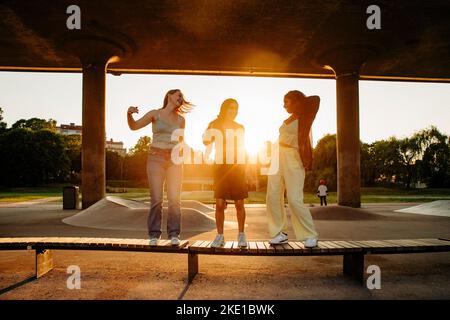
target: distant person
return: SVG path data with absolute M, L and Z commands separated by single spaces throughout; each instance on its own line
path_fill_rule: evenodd
M 293 229 L 297 240 L 304 241 L 306 247 L 317 247 L 318 237 L 310 211 L 303 201 L 304 197 L 303 190 L 306 170 L 312 170 L 312 149 L 310 137 L 310 130 L 316 114 L 319 108 L 320 100 L 318 96 L 306 97 L 301 91 L 289 91 L 284 98 L 284 107 L 291 116 L 285 120 L 279 130 L 279 167 L 277 173 L 268 176 L 267 196 L 266 197 L 269 232 L 271 237 L 270 244 L 274 245 L 288 242 L 287 231 L 288 227 L 286 214 L 284 206 L 284 191 L 286 191 Z
M 221 106 L 219 114 L 216 119 L 210 122 L 203 136 L 203 142 L 206 146 L 214 142 L 216 155 L 214 167 L 214 197 L 216 201 L 215 214 L 217 234 L 210 247 L 220 247 L 225 244 L 224 233 L 224 214 L 227 204 L 227 200 L 234 200 L 237 214 L 239 233 L 237 238 L 239 248 L 247 247 L 247 240 L 244 231 L 246 214 L 244 204 L 244 199 L 248 197 L 248 193 L 246 179 L 246 167 L 245 163 L 238 163 L 239 153 L 245 151 L 240 148 L 236 137 L 227 135 L 227 130 L 240 134 L 243 140 L 244 126 L 234 121 L 237 115 L 238 109 L 238 102 L 234 99 L 226 99 Z M 215 139 L 211 129 L 217 129 L 221 134 L 222 139 Z M 231 162 L 227 158 L 227 152 L 235 155 Z M 230 141 L 231 137 L 235 141 Z M 211 134 L 211 138 L 207 137 Z
M 150 190 L 151 205 L 147 223 L 148 223 L 149 245 L 157 245 L 162 233 L 161 227 L 162 215 L 163 194 L 164 182 L 167 187 L 168 208 L 167 231 L 171 244 L 177 247 L 180 243 L 181 221 L 181 206 L 180 197 L 182 181 L 182 164 L 175 164 L 172 160 L 171 154 L 173 148 L 180 142 L 171 140 L 172 134 L 175 129 L 185 129 L 185 119 L 182 115 L 191 109 L 192 104 L 186 101 L 182 93 L 178 88 L 167 92 L 164 98 L 163 105 L 160 109 L 152 110 L 148 112 L 139 120 L 134 120 L 132 114 L 139 112 L 138 107 L 132 106 L 128 108 L 127 115 L 128 124 L 131 130 L 137 130 L 146 126 L 151 123 L 152 127 L 153 137 L 147 160 L 147 174 Z
M 327 206 L 327 197 L 328 193 L 327 190 L 326 181 L 323 179 L 321 179 L 319 183 L 317 194 L 320 199 L 320 205 L 323 206 L 323 205 Z

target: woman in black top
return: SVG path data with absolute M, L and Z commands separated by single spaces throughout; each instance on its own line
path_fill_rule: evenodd
M 210 122 L 204 135 L 203 142 L 206 146 L 215 142 L 215 150 L 216 154 L 215 158 L 214 179 L 214 196 L 216 200 L 216 212 L 215 210 L 216 224 L 218 233 L 211 246 L 216 247 L 223 246 L 225 242 L 223 234 L 224 222 L 224 211 L 226 207 L 226 199 L 234 200 L 236 209 L 239 228 L 238 243 L 240 247 L 247 247 L 247 241 L 244 231 L 245 221 L 245 214 L 244 199 L 248 197 L 246 178 L 245 151 L 243 147 L 244 127 L 240 124 L 234 121 L 237 115 L 238 109 L 238 102 L 234 99 L 227 99 L 222 103 L 219 115 L 214 121 Z M 209 140 L 208 136 L 213 136 Z

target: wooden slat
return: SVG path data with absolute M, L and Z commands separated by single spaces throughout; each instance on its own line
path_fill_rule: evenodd
M 446 246 L 450 245 L 450 242 L 444 240 L 434 239 L 417 239 L 423 242 L 428 243 L 431 245 L 440 246 Z
M 369 241 L 375 246 L 381 248 L 392 248 L 392 244 L 391 244 L 388 242 L 384 240 L 371 240 L 373 241 Z
M 232 243 L 231 252 L 239 252 L 243 251 L 238 247 L 238 242 L 234 241 Z
M 230 252 L 232 251 L 233 243 L 232 241 L 227 241 L 224 246 L 223 248 L 225 250 L 223 251 Z
M 204 248 L 205 248 L 212 243 L 210 242 L 212 241 L 203 241 L 201 245 L 199 245 L 199 247 Z
M 94 242 L 96 238 L 82 238 L 78 243 L 79 246 L 86 247 L 91 247 L 93 242 Z M 95 245 L 96 247 L 96 244 Z
M 165 245 L 170 245 L 170 240 L 164 239 L 162 240 L 158 240 L 157 246 L 160 247 L 167 246 Z
M 256 244 L 256 242 L 250 241 L 252 242 L 248 242 L 248 248 L 250 253 L 256 253 L 258 252 L 258 248 Z
M 80 244 L 84 242 L 84 238 L 76 237 L 74 239 L 73 237 L 73 242 L 71 243 L 76 244 Z
M 336 241 L 330 241 L 332 240 L 326 242 L 334 249 L 341 250 L 341 251 L 345 251 L 346 247 L 338 242 Z
M 62 244 L 66 246 L 70 246 L 76 238 L 72 237 L 67 237 L 63 239 L 59 242 Z
M 92 244 L 99 247 L 113 247 L 113 244 L 111 244 L 111 238 L 93 238 L 92 240 Z M 149 242 L 149 240 L 147 240 L 147 245 Z
M 284 252 L 287 254 L 293 253 L 294 252 L 294 248 L 291 246 L 289 242 L 287 243 L 282 244 L 283 249 L 284 247 Z
M 360 250 L 359 247 L 356 246 L 348 243 L 344 241 L 341 241 L 337 240 L 332 242 L 339 246 L 346 252 L 354 252 Z
M 284 249 L 282 245 L 283 244 L 275 244 L 271 246 L 274 248 L 274 249 L 276 253 L 284 253 Z
M 271 246 L 269 242 L 263 242 L 265 247 L 266 247 L 267 254 L 268 253 L 275 253 L 275 250 L 273 246 Z
M 317 246 L 318 247 L 312 248 L 313 252 L 317 251 L 320 252 L 329 252 L 329 248 L 330 249 L 327 245 L 325 241 L 318 241 Z
M 245 248 L 241 248 L 238 246 L 238 242 L 237 241 L 233 241 L 232 252 L 250 252 L 249 249 L 249 247 Z
M 296 253 L 301 253 L 303 252 L 305 248 L 303 243 L 299 241 L 292 241 L 294 242 L 289 242 L 290 245 L 293 249 L 295 254 Z
M 350 241 L 346 241 L 357 246 L 361 248 L 373 248 L 373 246 L 369 244 L 365 243 L 363 242 L 365 241 L 360 241 L 348 240 Z
M 160 244 L 162 245 L 160 246 L 164 246 L 167 247 L 172 246 L 171 243 L 171 241 L 169 240 L 162 240 L 165 242 Z
M 216 248 L 214 248 L 215 251 L 220 252 L 230 252 L 232 251 L 232 247 L 233 243 L 232 241 L 226 241 L 224 245 L 224 246 Z
M 189 242 L 189 240 L 181 240 L 180 243 L 179 248 L 184 248 L 188 246 Z
M 444 247 L 445 248 L 449 248 L 450 244 L 450 242 L 443 240 L 435 239 L 429 242 L 434 245 L 436 247 L 440 247 L 440 248 Z
M 211 242 L 212 241 L 202 241 L 202 243 L 198 244 L 196 248 L 195 247 L 195 251 L 202 252 L 211 252 L 214 250 L 210 247 L 208 249 L 208 245 L 210 246 Z
M 196 248 L 200 246 L 204 241 L 200 240 L 195 241 L 192 245 L 191 243 L 191 247 Z
M 421 247 L 425 247 L 429 246 L 428 244 L 422 241 L 418 240 L 408 240 L 412 242 L 410 243 L 414 243 L 417 246 Z M 449 244 L 450 246 L 450 243 Z
M 132 249 L 134 249 L 138 247 L 138 241 L 141 239 L 128 239 L 126 245 L 127 243 L 127 248 Z
M 135 248 L 141 248 L 141 249 L 146 247 L 149 246 L 149 240 L 147 239 L 137 239 L 136 243 L 135 244 Z
M 258 248 L 258 253 L 267 253 L 267 250 L 263 242 L 256 242 L 257 250 Z
M 318 243 L 318 245 L 320 248 L 335 249 L 334 245 L 332 245 L 329 241 L 325 241 L 321 240 Z M 320 246 L 319 244 L 320 242 Z
M 395 240 L 383 240 L 384 243 L 386 243 L 390 244 L 392 248 L 393 248 L 397 251 L 404 251 L 410 249 L 409 246 L 402 242 L 403 241 L 396 239 L 398 240 L 393 239 Z
M 358 249 L 362 249 L 359 245 L 352 243 L 349 241 L 341 241 L 342 243 L 351 247 L 351 248 Z
M 206 247 L 206 248 L 211 249 L 215 249 L 211 247 L 213 241 L 209 241 L 209 242 Z

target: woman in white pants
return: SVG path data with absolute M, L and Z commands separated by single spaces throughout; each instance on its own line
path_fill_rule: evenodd
M 289 91 L 284 98 L 284 107 L 291 116 L 285 120 L 279 131 L 279 169 L 273 174 L 269 175 L 266 199 L 269 231 L 271 237 L 270 244 L 279 244 L 288 242 L 287 230 L 288 226 L 284 203 L 284 191 L 286 190 L 293 229 L 297 240 L 305 242 L 305 247 L 317 247 L 318 235 L 310 211 L 303 201 L 303 190 L 306 170 L 312 170 L 312 149 L 310 135 L 311 127 L 320 104 L 320 98 L 316 96 L 306 97 L 301 91 Z

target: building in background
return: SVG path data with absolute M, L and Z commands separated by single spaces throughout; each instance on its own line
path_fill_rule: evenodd
M 107 139 L 106 142 L 106 150 L 116 152 L 120 155 L 123 156 L 127 155 L 126 154 L 126 148 L 124 148 L 124 146 L 123 142 L 119 142 L 113 141 L 112 137 L 109 141 Z
M 56 129 L 59 134 L 66 135 L 71 135 L 73 134 L 82 135 L 82 126 L 78 125 L 75 125 L 75 123 L 70 123 L 69 125 L 65 124 L 61 124 L 61 126 L 57 126 Z
M 82 135 L 82 126 L 80 125 L 76 125 L 75 123 L 72 123 L 68 124 L 60 124 L 62 125 L 56 127 L 57 134 L 58 133 L 64 135 Z M 110 140 L 106 140 L 106 150 L 112 151 L 116 152 L 122 156 L 126 156 L 126 148 L 124 148 L 124 146 L 123 142 L 117 141 L 113 141 L 112 137 Z

